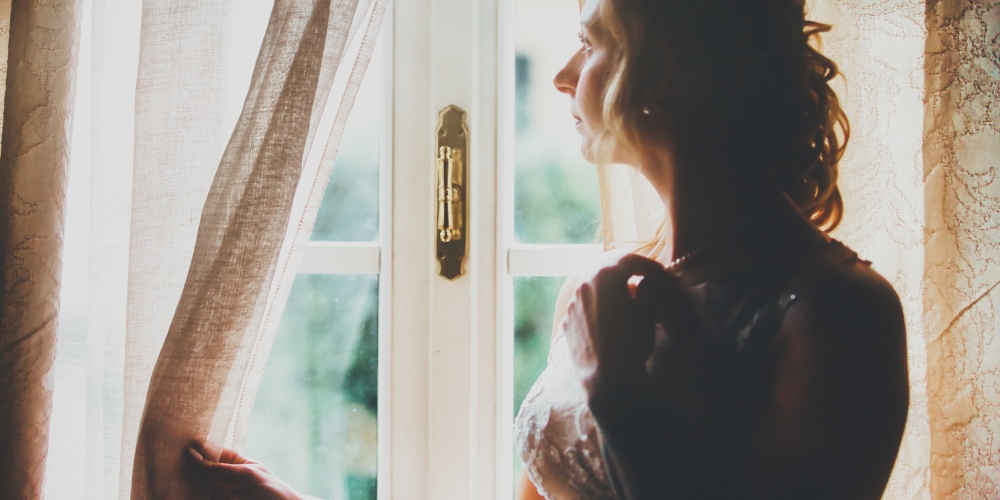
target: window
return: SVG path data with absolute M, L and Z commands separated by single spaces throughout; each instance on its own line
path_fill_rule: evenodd
M 510 498 L 521 467 L 511 441 L 511 424 L 521 400 L 546 362 L 556 296 L 566 276 L 601 250 L 597 178 L 592 166 L 580 159 L 579 139 L 568 114 L 568 99 L 553 90 L 550 79 L 577 47 L 577 5 L 563 0 L 535 0 L 512 5 L 492 0 L 422 0 L 396 3 L 350 119 L 304 263 L 291 294 L 254 407 L 247 450 L 305 493 L 328 498 Z M 434 139 L 438 111 L 451 103 L 465 109 L 471 136 L 468 225 L 470 240 L 464 276 L 454 282 L 438 276 L 434 250 Z

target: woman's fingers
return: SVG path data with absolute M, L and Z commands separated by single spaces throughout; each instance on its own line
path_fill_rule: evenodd
M 213 461 L 206 458 L 201 443 L 196 443 L 186 451 L 187 461 L 194 473 L 208 490 L 212 491 L 213 498 L 239 498 L 247 500 L 285 500 L 291 498 L 302 498 L 299 494 L 263 465 L 231 449 L 223 449 L 219 461 Z
M 257 462 L 241 454 L 233 449 L 226 448 L 222 452 L 219 459 L 219 462 L 229 464 L 255 464 Z
M 203 456 L 201 452 L 193 447 L 188 448 L 189 461 L 200 478 L 212 486 L 235 489 L 245 486 L 248 480 L 252 479 L 253 471 L 245 465 L 210 461 Z
M 645 272 L 666 272 L 662 264 L 655 260 L 647 258 L 637 254 L 628 254 L 620 258 L 616 266 L 632 272 L 638 271 Z
M 636 302 L 640 305 L 651 305 L 661 294 L 653 293 L 677 281 L 659 262 L 634 254 L 623 256 L 616 264 L 600 270 L 593 281 L 603 294 L 611 294 L 630 301 Z
M 633 276 L 652 277 L 666 277 L 671 276 L 665 268 L 657 261 L 635 254 L 630 254 L 623 257 L 612 267 L 622 275 L 629 277 Z

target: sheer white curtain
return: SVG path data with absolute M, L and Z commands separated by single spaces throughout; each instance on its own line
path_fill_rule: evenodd
M 1000 498 L 1000 383 L 1000 182 L 997 165 L 1000 160 L 1000 58 L 997 51 L 1000 3 L 988 0 L 819 0 L 809 2 L 809 18 L 835 26 L 824 38 L 824 51 L 838 63 L 847 80 L 838 79 L 838 91 L 851 122 L 852 136 L 841 167 L 841 182 L 847 216 L 834 235 L 873 262 L 873 267 L 891 281 L 902 299 L 907 322 L 912 402 L 903 444 L 885 498 Z M 606 242 L 648 240 L 659 224 L 658 201 L 642 178 L 629 170 L 611 166 L 601 172 Z
M 924 301 L 921 293 L 925 261 L 923 245 L 925 208 L 922 151 L 924 82 L 925 6 L 923 1 L 903 0 L 876 3 L 853 0 L 825 0 L 815 2 L 812 11 L 815 20 L 833 25 L 835 29 L 824 37 L 824 49 L 839 65 L 846 79 L 837 79 L 837 90 L 851 123 L 851 138 L 842 165 L 840 182 L 847 209 L 843 222 L 834 235 L 872 262 L 875 269 L 892 282 L 902 302 L 906 320 L 911 404 L 904 438 L 887 494 L 888 498 L 930 498 L 929 473 L 927 394 L 927 330 L 923 318 Z
M 345 122 L 372 51 L 387 2 L 383 0 L 145 0 L 80 0 L 13 3 L 8 112 L 4 119 L 3 172 L 28 183 L 5 190 L 5 212 L 22 199 L 44 208 L 31 218 L 13 219 L 40 228 L 25 253 L 46 279 L 28 289 L 7 271 L 23 269 L 5 264 L 0 354 L 3 358 L 0 418 L 6 454 L 0 468 L 0 497 L 36 498 L 41 496 L 44 467 L 46 496 L 61 498 L 199 498 L 186 488 L 180 469 L 181 452 L 192 439 L 242 446 L 253 397 L 304 243 L 308 238 Z M 54 137 L 41 145 L 9 142 L 36 130 Z M 63 205 L 68 206 L 63 270 L 59 270 Z M 30 301 L 33 324 L 7 313 Z M 21 227 L 4 227 L 2 249 Z M 55 315 L 61 319 L 54 367 Z M 68 196 L 60 173 L 69 168 Z M 80 40 L 80 65 L 74 62 L 77 36 Z M 46 438 L 60 445 L 49 447 L 45 466 Z M 32 115 L 46 105 L 57 111 Z M 51 400 L 51 432 L 45 432 Z M 25 53 L 35 65 L 19 64 Z M 23 127 L 11 117 L 28 117 Z M 41 171 L 55 177 L 39 182 Z M 79 88 L 73 107 L 73 82 Z

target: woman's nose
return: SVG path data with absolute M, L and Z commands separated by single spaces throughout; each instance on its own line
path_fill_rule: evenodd
M 553 82 L 558 91 L 573 96 L 575 92 L 576 85 L 579 77 L 579 51 L 570 58 L 564 66 L 555 76 Z

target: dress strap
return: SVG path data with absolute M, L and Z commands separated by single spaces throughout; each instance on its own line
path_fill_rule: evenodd
M 837 266 L 858 264 L 871 265 L 871 262 L 860 258 L 858 254 L 837 240 L 826 236 L 814 247 L 810 249 L 795 270 L 777 283 L 762 306 L 756 310 L 751 319 L 738 333 L 736 346 L 737 352 L 749 362 L 760 357 L 755 355 L 743 356 L 767 348 L 782 326 L 787 311 L 802 298 L 804 285 L 819 272 Z

